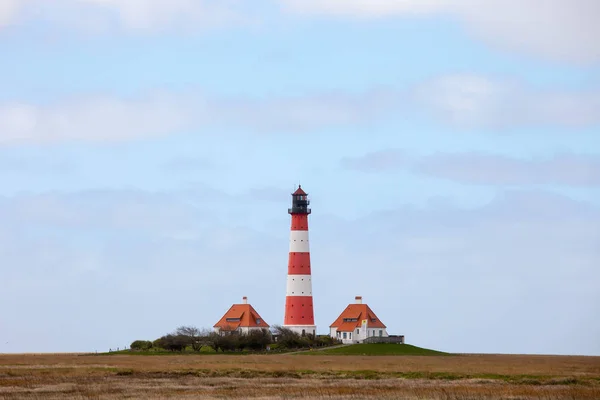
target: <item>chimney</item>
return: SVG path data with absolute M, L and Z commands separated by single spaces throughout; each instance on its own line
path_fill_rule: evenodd
M 355 303 L 358 304 L 362 304 L 362 296 L 356 296 L 355 299 Z
M 243 304 L 248 304 L 247 298 L 245 295 L 243 298 Z

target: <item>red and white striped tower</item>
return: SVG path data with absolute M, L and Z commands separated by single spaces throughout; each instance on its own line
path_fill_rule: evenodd
M 291 214 L 291 228 L 288 269 L 284 327 L 289 328 L 302 335 L 309 334 L 316 334 L 316 327 L 314 323 L 311 272 L 308 227 L 308 216 L 311 212 L 307 195 L 300 186 L 292 195 L 292 208 L 288 209 L 288 213 Z

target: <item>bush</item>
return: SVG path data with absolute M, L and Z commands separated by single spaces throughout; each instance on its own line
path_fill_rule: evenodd
M 237 332 L 232 332 L 221 335 L 216 333 L 212 333 L 204 338 L 205 342 L 209 343 L 209 346 L 217 352 L 220 350 L 223 352 L 248 350 L 255 351 L 263 350 L 273 341 L 270 332 L 265 329 L 258 331 L 252 331 L 248 334 L 241 334 Z
M 316 336 L 312 334 L 309 334 L 302 336 L 288 328 L 277 325 L 273 327 L 275 335 L 277 335 L 277 339 L 278 347 L 282 348 L 295 349 L 304 348 L 323 347 L 330 346 L 341 343 L 340 341 L 327 335 Z
M 168 334 L 156 340 L 153 344 L 153 346 L 159 348 L 170 351 L 183 351 L 187 346 L 191 344 L 189 337 L 181 335 Z
M 165 335 L 151 343 L 149 341 L 151 347 L 155 349 L 161 349 L 169 351 L 179 351 L 192 350 L 198 352 L 205 346 L 212 348 L 216 352 L 220 352 L 242 351 L 246 350 L 253 351 L 264 351 L 268 345 L 272 343 L 272 337 L 271 333 L 268 329 L 254 330 L 247 334 L 242 334 L 236 331 L 231 332 L 227 332 L 223 335 L 207 330 L 200 330 L 193 327 L 180 327 L 175 332 Z
M 289 349 L 293 349 L 310 347 L 311 339 L 312 335 L 307 335 L 303 337 L 297 333 L 288 328 L 280 326 L 274 326 L 275 333 L 278 337 L 277 341 L 280 347 L 284 347 Z
M 146 351 L 152 348 L 153 346 L 153 342 L 149 341 L 141 340 L 137 340 L 133 342 L 132 342 L 130 346 L 130 350 Z
M 244 335 L 244 347 L 255 351 L 260 350 L 264 350 L 272 341 L 270 332 L 265 329 L 258 331 L 251 331 L 248 335 Z
M 322 336 L 317 336 L 313 341 L 313 346 L 316 347 L 323 347 L 332 346 L 337 344 L 341 344 L 341 341 L 338 340 L 328 335 L 320 335 Z

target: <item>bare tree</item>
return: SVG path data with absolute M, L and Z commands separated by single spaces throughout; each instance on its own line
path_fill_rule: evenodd
M 204 342 L 201 339 L 202 335 L 202 331 L 196 327 L 192 326 L 181 326 L 176 329 L 174 334 L 178 336 L 183 336 L 188 338 L 188 342 L 192 347 L 193 350 L 199 352 Z

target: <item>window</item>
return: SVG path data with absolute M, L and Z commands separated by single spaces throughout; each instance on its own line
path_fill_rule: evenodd
M 379 330 L 379 337 L 382 337 L 382 330 Z
M 359 333 L 359 329 L 357 329 L 356 332 L 357 336 Z
M 352 334 L 350 331 L 349 335 L 349 339 L 352 339 Z
M 347 337 L 347 333 L 345 332 L 343 332 L 343 339 L 346 339 Z
M 306 334 L 305 329 L 303 329 L 302 332 L 302 333 L 303 338 Z
M 226 318 L 226 321 L 229 322 L 239 322 L 240 320 L 240 318 Z
M 256 321 L 257 324 L 260 324 L 261 322 L 261 318 L 257 318 Z

